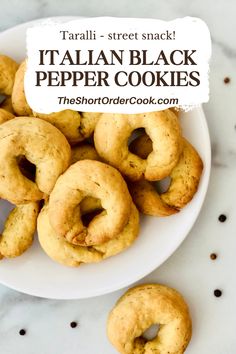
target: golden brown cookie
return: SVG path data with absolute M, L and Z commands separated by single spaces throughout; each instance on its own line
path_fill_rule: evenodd
M 81 117 L 79 112 L 68 109 L 65 110 L 48 114 L 39 113 L 33 112 L 34 116 L 39 118 L 45 120 L 53 125 L 63 133 L 69 142 L 72 145 L 77 143 L 85 139 L 84 135 L 81 133 L 80 129 L 81 121 Z
M 69 164 L 71 155 L 70 147 L 66 139 L 60 131 L 50 124 L 42 120 L 35 118 L 23 117 L 19 117 L 6 122 L 0 126 L 0 197 L 9 201 L 15 204 L 22 204 L 33 201 L 37 201 L 43 198 L 51 192 L 58 177 L 65 171 Z M 25 157 L 29 161 L 36 166 L 36 173 L 35 182 L 31 181 L 22 174 L 18 164 L 21 157 Z
M 84 144 L 73 147 L 72 146 L 71 155 L 71 164 L 72 164 L 78 161 L 87 159 L 90 160 L 95 160 L 99 161 L 100 159 L 100 158 L 94 147 L 88 144 Z
M 29 105 L 26 99 L 24 85 L 24 79 L 26 68 L 27 62 L 28 61 L 24 60 L 19 67 L 19 68 L 16 73 L 15 78 L 12 94 L 12 105 L 15 113 L 19 116 L 32 116 L 33 114 L 32 110 Z
M 170 184 L 166 192 L 158 194 L 154 185 L 147 181 L 139 181 L 130 185 L 129 188 L 134 201 L 140 211 L 145 214 L 157 216 L 167 216 L 175 213 L 189 203 L 197 191 L 202 172 L 203 166 L 202 160 L 197 152 L 191 144 L 187 140 L 183 138 L 183 150 L 178 163 L 170 173 Z M 133 141 L 130 148 L 139 156 L 141 155 L 144 159 L 152 150 L 152 144 L 147 135 L 142 135 Z
M 179 209 L 183 208 L 186 204 L 190 202 L 197 191 L 201 176 L 202 175 L 203 165 L 201 158 L 195 148 L 185 139 L 183 139 L 183 143 L 184 147 L 179 161 L 175 168 L 172 171 L 170 175 L 171 181 L 170 185 L 168 189 L 165 193 L 161 194 L 161 198 L 163 202 L 172 207 Z
M 71 145 L 73 145 L 84 140 L 92 135 L 98 118 L 98 112 L 93 115 L 86 113 L 80 114 L 80 112 L 75 111 L 68 109 L 63 111 L 47 114 L 33 112 L 34 116 L 45 120 L 49 122 L 58 128 L 66 137 Z
M 4 226 L 4 229 L 0 238 L 0 254 L 2 257 L 13 258 L 19 256 L 28 249 L 31 245 L 33 241 L 33 237 L 36 229 L 37 218 L 39 211 L 39 205 L 35 202 L 16 206 L 9 214 Z
M 67 171 L 58 179 L 49 199 L 49 211 L 50 223 L 58 235 L 65 237 L 66 240 L 71 243 L 84 246 L 98 244 L 105 242 L 119 234 L 127 223 L 130 214 L 131 198 L 127 186 L 120 173 L 112 167 L 98 161 L 87 160 L 83 160 L 77 162 L 69 167 Z M 86 197 L 92 197 L 100 200 L 103 208 L 106 212 L 95 217 L 86 228 L 83 224 L 80 217 L 80 203 Z
M 94 137 L 96 150 L 101 157 L 110 164 L 118 169 L 123 174 L 133 181 L 144 178 L 148 180 L 159 180 L 164 178 L 169 175 L 171 171 L 177 163 L 182 149 L 182 141 L 180 124 L 178 119 L 174 113 L 169 110 L 139 114 L 122 115 L 118 114 L 103 114 L 96 125 Z M 144 128 L 151 139 L 153 144 L 153 149 L 146 159 L 143 159 L 129 151 L 128 140 L 134 130 L 139 128 Z
M 40 245 L 47 255 L 55 261 L 68 266 L 76 267 L 83 263 L 91 263 L 98 262 L 102 260 L 102 255 L 91 247 L 87 247 L 77 246 L 72 244 L 68 242 L 64 238 L 57 234 L 50 224 L 48 212 L 48 206 L 45 206 L 41 211 L 38 218 L 37 225 L 38 234 Z
M 57 234 L 53 229 L 49 221 L 48 206 L 45 206 L 40 213 L 38 219 L 38 231 L 39 241 L 43 249 L 48 255 L 52 259 L 64 265 L 76 267 L 83 263 L 91 263 L 98 262 L 106 258 L 116 255 L 131 245 L 137 237 L 139 229 L 139 215 L 136 207 L 132 203 L 131 212 L 127 224 L 119 235 L 115 238 L 98 246 L 98 245 L 86 247 L 82 246 L 74 245 L 68 242 L 62 237 L 57 235 Z
M 178 212 L 178 209 L 170 206 L 163 201 L 160 194 L 157 191 L 154 185 L 150 181 L 142 180 L 129 184 L 129 190 L 131 194 L 133 200 L 139 211 L 147 215 L 163 217 L 165 216 L 169 216 Z
M 129 247 L 135 240 L 138 235 L 139 231 L 139 214 L 137 209 L 133 203 L 132 202 L 130 215 L 128 221 L 128 222 L 122 231 L 114 238 L 102 244 L 93 246 L 93 247 L 103 255 L 103 259 L 113 256 L 123 251 Z
M 83 160 L 95 160 L 100 161 L 100 158 L 96 151 L 94 147 L 88 144 L 83 144 L 71 148 L 71 164 L 73 164 L 78 161 Z M 100 200 L 90 197 L 86 197 L 80 202 L 81 215 L 91 212 L 95 210 L 101 209 L 101 204 Z
M 12 105 L 12 101 L 11 97 L 7 97 L 7 99 L 6 97 L 2 103 L 1 102 L 0 108 L 5 110 L 6 111 L 7 111 L 12 114 L 15 115 L 15 113 Z
M 173 107 L 169 108 L 177 117 L 179 117 L 180 109 L 177 107 Z
M 95 129 L 97 123 L 102 113 L 94 112 L 81 112 L 81 132 L 83 132 L 83 135 L 87 137 L 90 137 L 93 133 Z
M 18 64 L 12 59 L 9 57 L 4 55 L 0 55 L 0 94 L 8 96 L 10 96 L 12 93 L 15 75 L 18 68 Z
M 183 298 L 177 291 L 166 286 L 157 284 L 145 284 L 133 288 L 127 291 L 118 301 L 116 305 L 110 313 L 107 324 L 107 330 L 108 338 L 120 354 L 147 354 L 151 353 L 162 354 L 183 354 L 191 338 L 191 320 L 188 307 Z M 141 335 L 154 324 L 159 324 L 160 327 L 157 336 L 151 340 L 147 340 Z
M 4 109 L 0 108 L 0 124 L 1 124 L 9 120 L 14 118 L 14 115 L 13 114 L 9 112 Z

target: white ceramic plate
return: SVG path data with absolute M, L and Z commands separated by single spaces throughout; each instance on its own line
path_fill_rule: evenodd
M 210 174 L 211 158 L 210 140 L 206 120 L 202 109 L 198 108 L 190 112 L 182 114 L 181 120 L 184 136 L 188 138 L 198 150 L 204 162 L 204 169 L 199 189 L 192 201 L 179 214 L 166 218 L 142 217 L 140 234 L 134 245 L 126 251 L 116 256 L 97 264 L 85 265 L 74 269 L 65 267 L 54 262 L 41 250 L 36 237 L 33 246 L 23 255 L 15 259 L 5 259 L 0 262 L 0 282 L 12 288 L 28 294 L 49 298 L 60 299 L 71 299 L 86 298 L 104 294 L 117 290 L 137 281 L 162 264 L 179 246 L 191 229 L 201 209 L 206 193 Z M 39 21 L 33 21 L 13 28 L 0 34 L 0 52 L 7 54 L 19 61 L 25 57 L 25 39 L 26 29 Z M 1 229 L 9 209 L 9 204 L 0 200 L 0 223 Z M 57 18 L 58 21 L 64 21 L 70 18 Z

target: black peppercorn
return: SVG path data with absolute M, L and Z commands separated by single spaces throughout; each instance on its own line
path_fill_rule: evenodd
M 211 259 L 214 260 L 217 258 L 217 254 L 216 253 L 212 253 L 210 256 Z
M 229 77 L 225 77 L 224 80 L 225 85 L 226 84 L 230 83 L 230 78 Z
M 70 323 L 71 328 L 76 328 L 77 327 L 77 323 L 74 321 Z
M 218 289 L 217 289 L 213 291 L 215 292 L 214 293 L 215 297 L 220 297 L 222 295 L 222 291 Z
M 225 222 L 227 218 L 226 215 L 222 214 L 218 217 L 218 220 L 221 222 Z

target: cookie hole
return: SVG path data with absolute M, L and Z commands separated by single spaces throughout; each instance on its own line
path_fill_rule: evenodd
M 6 98 L 6 96 L 2 95 L 0 95 L 0 105 L 3 103 Z
M 85 197 L 82 201 L 80 206 L 81 214 L 81 219 L 85 227 L 87 227 L 94 218 L 98 215 L 103 212 L 104 209 L 102 208 L 101 201 L 100 199 L 92 197 Z
M 148 341 L 155 339 L 157 337 L 160 327 L 160 325 L 159 324 L 155 324 L 151 326 L 142 334 L 142 337 Z
M 132 132 L 128 139 L 128 145 L 130 146 L 131 143 L 137 138 L 145 133 L 145 129 L 143 128 L 138 128 L 133 131 Z
M 36 174 L 36 166 L 29 161 L 26 157 L 22 155 L 17 157 L 18 163 L 19 168 L 21 172 L 25 177 L 34 182 L 35 182 Z
M 133 132 L 135 133 L 134 138 L 130 142 L 129 147 L 129 151 L 134 154 L 145 160 L 153 150 L 153 145 L 151 140 L 147 134 L 144 129 L 141 129 L 136 133 L 135 134 L 136 130 Z
M 158 193 L 158 194 L 162 194 L 168 191 L 169 188 L 171 183 L 171 179 L 169 176 L 159 181 L 154 182 L 154 185 Z
M 87 227 L 94 218 L 103 212 L 104 209 L 96 209 L 98 210 L 91 211 L 82 215 L 81 218 L 82 221 L 84 226 Z

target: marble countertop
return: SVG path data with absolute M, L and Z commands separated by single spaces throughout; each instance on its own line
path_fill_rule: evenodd
M 234 354 L 236 346 L 235 328 L 236 324 L 236 288 L 235 265 L 236 239 L 235 235 L 236 225 L 235 191 L 236 169 L 236 115 L 234 109 L 235 105 L 236 79 L 235 66 L 236 62 L 235 23 L 236 3 L 232 0 L 227 1 L 157 0 L 135 1 L 120 0 L 114 3 L 109 0 L 73 0 L 69 1 L 57 0 L 10 0 L 0 0 L 0 31 L 23 22 L 42 17 L 63 15 L 99 16 L 103 15 L 133 17 L 153 17 L 167 20 L 188 15 L 199 17 L 206 21 L 211 31 L 213 46 L 210 77 L 211 87 L 210 101 L 204 107 L 210 130 L 213 157 L 212 162 L 212 171 L 209 189 L 202 211 L 195 225 L 187 238 L 178 250 L 160 267 L 142 281 L 162 282 L 176 288 L 183 293 L 189 304 L 193 320 L 193 337 L 186 354 Z M 0 353 L 7 354 L 115 354 L 116 352 L 107 341 L 105 329 L 107 314 L 124 290 L 108 295 L 86 300 L 60 301 L 49 300 L 28 296 L 0 286 Z M 219 214 L 224 214 L 228 217 L 224 223 L 218 221 Z M 218 298 L 214 296 L 214 289 L 222 290 L 222 296 Z M 209 255 L 214 252 L 218 255 L 217 260 L 211 260 Z M 19 334 L 20 329 L 25 329 L 26 333 L 23 337 Z M 72 329 L 70 324 L 74 320 L 78 325 Z M 230 78 L 229 84 L 224 83 L 225 76 Z

